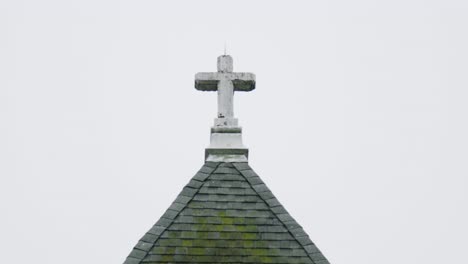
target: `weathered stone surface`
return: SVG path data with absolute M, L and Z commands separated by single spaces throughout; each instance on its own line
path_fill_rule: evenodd
M 242 129 L 238 126 L 238 121 L 234 116 L 234 112 L 233 99 L 235 91 L 252 91 L 255 87 L 255 75 L 252 73 L 237 73 L 233 72 L 233 60 L 231 56 L 227 55 L 218 56 L 217 67 L 217 72 L 207 72 L 197 73 L 195 77 L 195 89 L 203 91 L 217 91 L 218 103 L 218 110 L 217 117 L 211 130 L 210 145 L 206 150 L 206 155 L 205 160 L 211 162 L 220 162 L 223 164 L 229 164 L 232 162 L 247 162 L 248 158 L 248 149 L 242 144 Z

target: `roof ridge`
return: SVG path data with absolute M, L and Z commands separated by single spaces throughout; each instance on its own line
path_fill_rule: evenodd
M 205 181 L 219 166 L 222 163 L 212 162 L 206 162 L 195 175 L 190 179 L 189 183 L 185 185 L 183 189 L 171 205 L 153 226 L 138 242 L 124 262 L 124 264 L 140 264 L 154 247 L 156 242 L 160 237 L 163 232 L 173 224 L 175 219 L 194 197 L 198 192 Z
M 294 219 L 281 204 L 263 181 L 253 170 L 248 164 L 247 162 L 237 163 L 239 162 L 232 162 L 234 167 L 246 180 L 257 194 L 268 206 L 274 216 L 276 216 L 286 229 L 305 251 L 314 264 L 330 264 L 321 252 L 310 239 L 306 232 L 303 229 Z

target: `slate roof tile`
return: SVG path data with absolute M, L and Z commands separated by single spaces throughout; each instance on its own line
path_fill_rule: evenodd
M 233 164 L 231 163 L 219 163 L 219 167 L 221 168 L 225 167 L 226 168 L 235 168 Z
M 238 174 L 238 171 L 233 167 L 221 167 L 221 166 L 217 168 L 214 172 L 214 173 L 221 174 Z
M 211 174 L 209 180 L 220 180 L 224 182 L 233 181 L 245 181 L 245 179 L 242 175 L 238 174 Z
M 199 173 L 211 174 L 216 168 L 215 167 L 211 167 L 204 165 L 199 171 Z
M 135 247 L 135 249 L 139 249 L 147 252 L 153 247 L 153 243 L 150 243 L 139 241 Z
M 219 162 L 205 162 L 204 166 L 210 167 L 212 168 L 216 168 L 219 164 Z
M 145 257 L 147 252 L 139 249 L 134 249 L 130 254 L 129 256 L 133 258 L 142 259 Z
M 141 263 L 142 260 L 141 259 L 137 259 L 129 256 L 125 261 L 124 264 L 137 264 Z
M 203 185 L 203 181 L 199 181 L 195 179 L 193 179 L 185 186 L 188 187 L 189 187 L 197 189 L 201 187 Z
M 211 175 L 209 173 L 205 173 L 201 171 L 199 171 L 192 179 L 194 180 L 203 181 L 208 177 Z
M 186 204 L 184 204 L 175 202 L 173 203 L 172 203 L 170 207 L 167 209 L 179 211 L 183 209 L 184 208 Z
M 241 162 L 237 163 L 233 164 L 233 165 L 238 171 L 251 170 L 250 166 L 247 164 L 249 163 L 243 162 L 242 163 Z
M 176 198 L 175 203 L 185 204 L 184 205 L 188 203 L 191 199 L 191 197 L 183 196 L 184 195 L 180 195 Z
M 219 163 L 207 162 L 185 187 L 173 203 L 160 219 L 137 244 L 126 260 L 124 264 L 192 263 L 266 263 L 329 264 L 301 227 L 286 211 L 268 188 L 247 163 Z
M 167 228 L 161 226 L 155 225 L 147 232 L 150 234 L 152 234 L 158 236 Z

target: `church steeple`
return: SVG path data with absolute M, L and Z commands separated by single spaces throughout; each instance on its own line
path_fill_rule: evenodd
M 231 56 L 224 55 L 218 58 L 218 73 L 197 73 L 194 86 L 201 91 L 218 91 L 218 115 L 212 128 L 210 146 L 206 150 L 206 161 L 202 167 L 183 189 L 169 208 L 149 231 L 141 238 L 123 264 L 144 264 L 231 263 L 267 264 L 278 263 L 305 264 L 330 264 L 301 227 L 280 203 L 264 182 L 253 170 L 247 162 L 247 149 L 242 144 L 241 131 L 233 111 L 233 96 L 235 91 L 252 91 L 255 87 L 255 76 L 251 73 L 233 73 Z

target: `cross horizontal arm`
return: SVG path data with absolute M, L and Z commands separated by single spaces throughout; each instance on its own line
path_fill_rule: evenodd
M 211 72 L 213 73 L 207 72 L 203 72 L 195 74 L 195 89 L 203 91 L 217 91 L 218 87 L 218 82 L 221 80 L 227 80 L 232 81 L 235 91 L 251 91 L 255 89 L 255 74 L 251 73 L 227 73 Z

